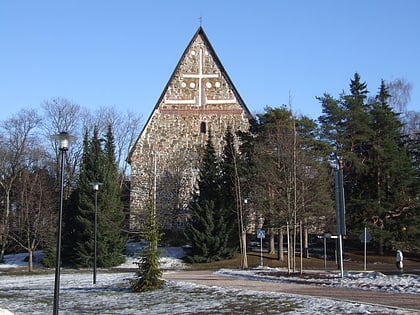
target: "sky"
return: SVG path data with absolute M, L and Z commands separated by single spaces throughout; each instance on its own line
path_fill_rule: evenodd
M 411 100 L 407 109 L 420 111 L 420 39 L 418 33 L 420 26 L 420 2 L 416 0 L 357 0 L 347 1 L 325 0 L 263 0 L 259 1 L 229 0 L 198 1 L 194 0 L 157 0 L 151 1 L 83 0 L 61 1 L 0 0 L 0 121 L 7 119 L 23 108 L 40 109 L 43 102 L 59 97 L 93 110 L 111 106 L 123 112 L 129 111 L 143 116 L 144 122 L 148 118 L 185 49 L 201 24 L 225 69 L 242 98 L 252 113 L 261 113 L 266 106 L 278 107 L 284 104 L 291 107 L 295 113 L 316 119 L 323 111 L 316 97 L 328 93 L 337 98 L 342 91 L 346 92 L 355 72 L 359 73 L 372 95 L 376 94 L 382 79 L 389 81 L 402 78 L 412 85 Z

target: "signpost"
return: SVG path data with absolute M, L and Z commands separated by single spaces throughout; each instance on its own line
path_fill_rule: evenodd
M 367 245 L 366 244 L 372 240 L 372 236 L 371 235 L 365 226 L 363 233 L 359 236 L 360 241 L 364 243 L 364 271 L 366 271 L 366 256 L 367 248 L 366 250 Z
M 327 239 L 336 239 L 339 237 L 336 235 L 332 235 L 331 233 L 327 232 L 325 232 L 322 236 L 318 236 L 318 238 L 323 238 L 324 242 L 324 269 L 326 272 L 327 268 L 327 248 L 326 243 Z
M 340 263 L 341 277 L 344 278 L 343 255 L 343 236 L 346 235 L 345 210 L 345 200 L 343 180 L 343 176 L 342 161 L 339 161 L 339 168 L 335 174 L 335 197 L 336 211 L 337 231 L 339 243 L 339 253 Z
M 260 261 L 261 261 L 260 265 L 263 266 L 263 256 L 262 252 L 263 240 L 265 237 L 265 230 L 259 229 L 257 231 L 257 238 L 260 239 Z

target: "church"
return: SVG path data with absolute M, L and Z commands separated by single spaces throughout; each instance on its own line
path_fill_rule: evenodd
M 192 191 L 196 186 L 200 163 L 200 159 L 210 131 L 216 152 L 220 154 L 223 147 L 223 139 L 228 126 L 234 132 L 239 130 L 244 131 L 248 130 L 253 117 L 226 72 L 201 25 L 188 44 L 151 113 L 140 134 L 130 151 L 128 158 L 131 168 L 130 209 L 129 227 L 131 231 L 139 230 L 146 222 L 148 210 L 154 207 L 158 224 L 165 230 L 180 230 L 184 228 L 189 215 L 188 206 Z

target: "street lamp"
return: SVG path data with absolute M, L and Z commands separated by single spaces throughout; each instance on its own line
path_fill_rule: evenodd
M 57 226 L 56 255 L 55 280 L 54 293 L 54 300 L 53 313 L 54 315 L 58 314 L 59 298 L 60 276 L 61 249 L 61 237 L 62 223 L 63 201 L 64 172 L 64 153 L 68 150 L 69 142 L 76 140 L 76 137 L 70 135 L 66 132 L 62 132 L 59 134 L 51 136 L 51 139 L 59 141 L 59 148 L 61 157 L 60 170 L 60 190 L 59 199 L 60 203 L 59 207 L 58 228 Z
M 90 183 L 94 191 L 94 202 L 95 206 L 94 219 L 94 257 L 93 276 L 93 284 L 96 284 L 96 275 L 97 255 L 97 195 L 99 190 L 99 186 L 103 184 L 97 181 L 95 181 Z

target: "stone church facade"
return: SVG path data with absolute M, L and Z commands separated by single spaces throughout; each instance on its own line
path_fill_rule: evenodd
M 233 84 L 211 45 L 203 29 L 199 27 L 181 57 L 137 140 L 131 149 L 128 159 L 131 167 L 130 214 L 130 230 L 139 230 L 146 221 L 148 209 L 154 207 L 159 225 L 165 230 L 183 230 L 188 216 L 188 204 L 197 180 L 200 159 L 210 131 L 216 151 L 220 154 L 223 147 L 223 138 L 228 127 L 233 131 L 248 130 L 252 116 Z

